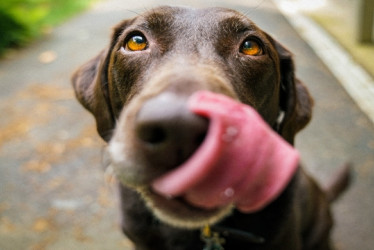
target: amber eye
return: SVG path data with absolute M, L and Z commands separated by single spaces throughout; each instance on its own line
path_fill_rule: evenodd
M 255 56 L 262 55 L 263 53 L 263 51 L 260 45 L 257 41 L 248 39 L 250 40 L 243 41 L 245 42 L 242 45 L 240 50 L 243 54 L 251 56 Z
M 146 49 L 148 44 L 146 39 L 144 36 L 140 35 L 135 35 L 131 37 L 130 38 L 126 44 L 126 48 L 132 51 L 139 51 L 144 50 Z

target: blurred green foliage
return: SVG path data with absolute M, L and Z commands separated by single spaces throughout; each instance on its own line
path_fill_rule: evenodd
M 0 55 L 4 52 L 6 48 L 22 46 L 31 40 L 43 34 L 43 32 L 60 23 L 88 6 L 95 0 L 2 0 L 0 3 Z

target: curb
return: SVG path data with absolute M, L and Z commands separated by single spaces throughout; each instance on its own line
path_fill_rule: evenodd
M 374 79 L 356 62 L 334 38 L 312 20 L 301 13 L 300 8 L 294 1 L 286 0 L 272 0 L 289 22 L 297 31 L 306 42 L 312 47 L 314 51 L 339 81 L 346 91 L 360 108 L 374 124 Z

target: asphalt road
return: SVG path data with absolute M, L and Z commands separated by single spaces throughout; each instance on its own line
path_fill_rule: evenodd
M 0 174 L 0 250 L 37 249 L 131 249 L 131 243 L 120 234 L 115 185 L 104 181 L 101 155 L 104 145 L 96 134 L 93 118 L 76 102 L 70 85 L 69 78 L 74 69 L 95 55 L 109 43 L 110 28 L 118 22 L 159 4 L 172 4 L 176 1 L 140 1 L 108 0 L 54 30 L 48 37 L 12 54 L 0 62 Z M 199 7 L 220 6 L 233 8 L 245 13 L 259 25 L 291 49 L 295 56 L 298 77 L 306 83 L 316 101 L 312 123 L 296 138 L 296 147 L 300 150 L 304 165 L 320 182 L 325 183 L 343 162 L 349 161 L 354 164 L 354 182 L 348 192 L 333 205 L 336 222 L 334 237 L 338 249 L 343 250 L 357 249 L 372 250 L 374 245 L 374 196 L 372 192 L 374 185 L 374 126 L 358 108 L 311 49 L 291 27 L 270 1 L 217 1 L 179 1 L 178 4 Z

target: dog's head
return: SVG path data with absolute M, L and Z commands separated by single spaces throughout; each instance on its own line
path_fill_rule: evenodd
M 161 7 L 147 12 L 135 18 L 124 21 L 115 27 L 111 42 L 108 48 L 78 70 L 72 79 L 78 100 L 95 116 L 98 131 L 102 138 L 108 142 L 116 173 L 121 182 L 140 191 L 145 199 L 161 218 L 174 224 L 193 227 L 215 221 L 227 213 L 229 208 L 206 210 L 191 206 L 179 199 L 167 199 L 154 194 L 149 188 L 150 182 L 167 171 L 180 165 L 192 155 L 204 139 L 209 121 L 188 111 L 186 104 L 189 97 L 197 91 L 204 90 L 222 94 L 253 107 L 271 127 L 292 145 L 296 133 L 310 121 L 312 101 L 304 85 L 294 77 L 294 69 L 291 53 L 246 17 L 235 11 L 221 8 L 203 9 L 194 9 L 167 7 Z

